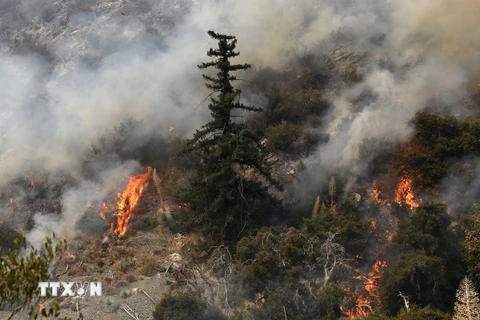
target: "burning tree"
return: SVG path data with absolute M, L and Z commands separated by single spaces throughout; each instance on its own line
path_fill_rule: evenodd
M 143 192 L 145 187 L 147 186 L 147 183 L 152 171 L 152 167 L 148 167 L 146 173 L 135 176 L 129 177 L 127 186 L 123 193 L 119 194 L 118 195 L 119 200 L 117 205 L 118 207 L 116 215 L 117 215 L 117 227 L 113 230 L 116 236 L 121 237 L 126 233 L 127 229 L 127 224 L 131 217 L 133 208 L 135 207 Z
M 218 70 L 217 76 L 202 75 L 207 81 L 206 88 L 213 90 L 209 108 L 213 119 L 198 130 L 192 139 L 187 142 L 184 152 L 193 152 L 200 159 L 200 164 L 197 168 L 183 197 L 185 201 L 191 202 L 191 210 L 207 219 L 208 225 L 212 227 L 210 231 L 216 234 L 220 233 L 227 237 L 235 237 L 242 233 L 251 221 L 261 222 L 260 216 L 277 201 L 268 195 L 267 189 L 261 180 L 265 179 L 271 183 L 278 185 L 271 177 L 270 172 L 266 165 L 264 152 L 259 142 L 247 128 L 243 122 L 239 123 L 232 120 L 236 116 L 232 112 L 247 111 L 260 112 L 262 109 L 243 105 L 238 101 L 241 91 L 233 88 L 232 84 L 237 78 L 231 74 L 232 71 L 245 70 L 252 67 L 248 64 L 231 64 L 230 60 L 240 54 L 234 51 L 237 41 L 234 36 L 224 35 L 209 31 L 208 33 L 213 39 L 218 40 L 218 48 L 209 50 L 206 54 L 214 60 L 197 66 L 201 69 L 212 67 Z

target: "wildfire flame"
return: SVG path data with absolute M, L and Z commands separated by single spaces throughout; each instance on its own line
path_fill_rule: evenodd
M 395 200 L 398 204 L 402 204 L 404 202 L 409 205 L 411 209 L 417 208 L 419 205 L 417 201 L 415 200 L 415 196 L 412 185 L 412 181 L 410 178 L 406 177 L 402 177 L 399 182 L 396 189 L 396 193 Z
M 35 181 L 33 180 L 29 180 L 29 181 L 27 185 L 31 187 L 34 187 L 35 183 Z
M 344 308 L 342 308 L 342 312 L 347 315 L 350 319 L 354 319 L 359 317 L 371 315 L 372 311 L 370 308 L 373 299 L 378 299 L 379 280 L 382 278 L 384 271 L 387 266 L 387 263 L 377 258 L 367 274 L 354 276 L 353 278 L 362 281 L 365 289 L 368 295 L 359 294 L 355 298 L 354 307 L 347 310 Z M 350 294 L 350 288 L 344 291 Z
M 126 232 L 128 222 L 131 216 L 132 212 L 136 205 L 144 190 L 147 185 L 148 180 L 152 172 L 152 168 L 148 167 L 146 173 L 135 176 L 129 177 L 129 182 L 126 188 L 123 193 L 118 195 L 119 196 L 119 200 L 117 204 L 117 226 L 114 230 L 114 234 L 119 237 L 123 236 Z
M 350 296 L 349 305 L 353 305 L 353 307 L 349 309 L 345 308 L 344 306 L 340 306 L 341 311 L 350 319 L 355 319 L 364 317 L 370 315 L 372 312 L 369 307 L 371 303 L 371 299 L 362 295 L 358 295 L 352 300 L 351 290 L 348 287 L 343 290 L 346 294 Z
M 387 264 L 386 262 L 379 259 L 376 259 L 375 263 L 372 266 L 370 270 L 366 275 L 361 275 L 355 276 L 352 278 L 362 281 L 364 285 L 365 289 L 371 297 L 378 297 L 377 291 L 379 287 L 378 283 L 381 278 L 383 274 L 384 269 L 386 268 Z
M 170 126 L 169 128 L 169 132 L 171 132 L 175 130 L 175 127 L 174 126 Z
M 104 202 L 101 207 L 100 209 L 100 213 L 99 214 L 102 218 L 102 219 L 106 221 L 106 215 L 107 207 L 105 203 L 106 202 Z
M 382 194 L 382 190 L 379 188 L 373 188 L 373 200 L 375 204 L 382 205 L 388 204 L 388 200 L 382 200 L 380 197 L 381 192 Z

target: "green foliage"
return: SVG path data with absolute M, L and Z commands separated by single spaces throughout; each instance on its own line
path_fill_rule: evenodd
M 430 307 L 419 308 L 417 307 L 413 307 L 407 312 L 404 308 L 400 313 L 400 314 L 395 317 L 390 317 L 382 315 L 375 314 L 361 319 L 368 320 L 451 320 L 451 317 L 447 314 L 445 314 L 437 310 L 435 310 Z
M 398 154 L 395 162 L 398 170 L 401 175 L 407 175 L 413 177 L 418 177 L 421 179 L 414 179 L 415 188 L 421 190 L 437 189 L 440 181 L 445 175 L 449 167 L 460 159 L 467 156 L 476 155 L 480 154 L 480 142 L 478 138 L 480 135 L 480 121 L 470 118 L 460 121 L 452 116 L 445 116 L 424 112 L 418 112 L 412 121 L 414 128 L 414 136 L 410 144 L 404 148 L 404 150 Z
M 38 316 L 36 304 L 40 301 L 38 283 L 49 280 L 49 269 L 56 256 L 66 249 L 66 242 L 60 242 L 54 246 L 52 238 L 47 238 L 41 250 L 39 251 L 33 247 L 27 248 L 26 239 L 20 234 L 18 241 L 8 253 L 0 259 L 0 311 L 9 311 L 12 315 L 20 313 L 29 308 L 29 318 L 37 318 Z M 53 305 L 52 307 L 44 309 L 41 314 L 44 316 L 58 316 L 58 305 Z
M 123 261 L 121 262 L 120 262 L 118 266 L 118 270 L 122 272 L 122 273 L 126 273 L 128 271 L 132 268 L 132 264 L 128 262 Z
M 323 228 L 320 233 L 316 233 L 314 225 L 310 229 L 305 230 L 283 227 L 264 227 L 255 236 L 242 238 L 237 244 L 237 271 L 230 284 L 233 300 L 247 299 L 252 300 L 260 294 L 265 296 L 265 303 L 260 310 L 254 312 L 254 319 L 284 318 L 283 306 L 285 307 L 289 318 L 296 319 L 332 319 L 339 316 L 339 306 L 345 293 L 333 284 L 340 281 L 346 262 L 341 253 L 334 250 L 332 254 L 336 254 L 337 264 L 327 276 L 324 271 L 324 266 L 332 267 L 333 257 L 327 253 L 326 244 L 330 244 L 329 239 L 333 240 L 334 236 Z M 337 238 L 331 245 L 344 251 L 343 247 L 337 243 Z M 323 282 L 325 286 L 318 286 L 319 282 Z
M 408 311 L 410 312 L 403 311 L 394 319 L 398 320 L 451 320 L 450 316 L 439 311 L 433 309 L 429 307 L 422 308 L 413 308 Z
M 116 250 L 112 252 L 111 253 L 110 255 L 113 259 L 118 260 L 120 257 L 120 252 Z
M 438 305 L 440 298 L 440 284 L 443 275 L 442 268 L 442 260 L 438 257 L 428 257 L 423 254 L 410 252 L 412 253 L 408 253 L 400 254 L 397 261 L 393 267 L 385 272 L 383 283 L 381 287 L 380 293 L 383 309 L 390 314 L 396 314 L 402 305 L 402 299 L 398 296 L 399 292 L 409 296 L 411 303 L 425 306 L 431 304 Z
M 416 304 L 423 307 L 429 305 L 443 311 L 451 311 L 453 306 L 454 294 L 457 286 L 465 271 L 465 263 L 461 256 L 460 240 L 448 228 L 450 220 L 446 210 L 446 205 L 442 203 L 426 203 L 418 207 L 415 214 L 400 223 L 397 235 L 393 240 L 393 249 L 392 256 L 396 257 L 384 276 L 380 294 L 383 307 L 388 314 L 396 314 L 402 304 L 402 299 L 397 296 L 399 292 L 409 297 L 412 304 Z
M 265 179 L 275 185 L 279 185 L 271 178 L 270 169 L 266 166 L 265 153 L 258 141 L 248 130 L 244 122 L 235 122 L 232 113 L 236 111 L 253 111 L 258 112 L 262 109 L 246 106 L 238 102 L 241 91 L 233 88 L 231 82 L 237 79 L 230 72 L 248 69 L 251 65 L 234 65 L 229 62 L 240 53 L 234 52 L 236 44 L 236 37 L 218 34 L 209 30 L 209 35 L 218 41 L 218 48 L 209 50 L 207 54 L 214 59 L 210 62 L 199 64 L 200 69 L 212 67 L 218 70 L 217 77 L 202 75 L 209 82 L 205 85 L 217 95 L 212 96 L 209 108 L 213 119 L 196 132 L 193 138 L 186 143 L 183 153 L 194 153 L 201 163 L 195 169 L 189 182 L 189 186 L 180 193 L 181 202 L 191 202 L 189 209 L 199 224 L 205 226 L 204 231 L 209 238 L 217 241 L 221 239 L 232 240 L 255 225 L 265 223 L 264 215 L 279 203 L 270 196 L 260 178 Z
M 285 283 L 272 283 L 268 288 L 265 294 L 265 300 L 260 309 L 252 309 L 253 319 L 263 319 L 282 320 L 286 319 L 305 320 L 315 319 L 330 320 L 338 319 L 341 315 L 341 311 L 339 307 L 343 299 L 344 293 L 340 287 L 334 285 L 313 289 L 311 293 L 303 286 L 293 282 Z
M 269 147 L 280 150 L 284 151 L 288 151 L 291 146 L 295 142 L 302 136 L 302 130 L 300 126 L 290 123 L 286 121 L 282 121 L 280 124 L 267 128 L 266 133 L 267 143 Z
M 101 299 L 101 304 L 103 312 L 108 313 L 112 313 L 116 311 L 117 311 L 120 306 L 120 305 L 115 298 L 111 297 L 105 297 Z
M 227 318 L 216 308 L 208 304 L 202 300 L 188 293 L 184 293 L 176 296 L 170 295 L 164 296 L 160 302 L 156 306 L 153 316 L 153 320 L 226 320 Z
M 126 289 L 122 289 L 121 293 L 120 294 L 121 297 L 124 298 L 129 298 L 127 297 L 131 296 L 132 292 L 130 290 Z
M 3 223 L 0 223 L 0 250 L 2 250 L 0 256 L 3 256 L 4 252 L 6 251 L 15 249 L 16 242 L 15 241 L 19 239 L 20 235 L 20 234 L 10 227 Z
M 150 216 L 146 216 L 134 221 L 132 224 L 132 227 L 137 230 L 151 230 L 156 228 L 159 224 L 159 220 L 155 217 Z
M 432 150 L 425 149 L 423 146 L 414 145 L 409 147 L 397 156 L 396 161 L 397 165 L 397 169 L 401 175 L 406 175 L 412 177 L 422 177 L 419 179 L 413 179 L 413 187 L 417 190 L 423 191 L 437 188 L 440 181 L 445 175 L 448 167 L 448 163 L 446 158 L 441 157 Z
M 366 241 L 366 235 L 369 226 L 369 222 L 360 218 L 358 214 L 353 212 L 342 212 L 343 210 L 339 209 L 337 214 L 322 204 L 320 214 L 314 219 L 304 219 L 308 234 L 314 234 L 322 238 L 326 236 L 328 232 L 338 233 L 335 240 L 344 246 L 348 254 L 353 255 L 361 254 L 361 252 L 365 249 Z
M 402 252 L 413 251 L 418 251 L 426 254 L 427 255 L 437 255 L 445 248 L 440 246 L 444 243 L 445 230 L 448 225 L 447 220 L 442 222 L 441 218 L 445 218 L 447 214 L 446 211 L 446 205 L 441 203 L 427 203 L 418 208 L 413 216 L 406 220 L 400 223 L 399 229 L 402 231 L 397 234 L 396 242 Z

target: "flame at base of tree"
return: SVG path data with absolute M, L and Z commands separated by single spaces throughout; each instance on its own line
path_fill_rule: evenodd
M 411 210 L 418 207 L 419 203 L 415 200 L 415 196 L 412 185 L 412 179 L 411 179 L 407 177 L 402 177 L 399 182 L 396 189 L 395 200 L 396 203 L 400 204 L 405 203 L 409 205 Z
M 148 185 L 148 180 L 152 172 L 152 168 L 148 167 L 146 173 L 135 176 L 129 177 L 129 181 L 127 186 L 123 193 L 118 194 L 117 211 L 116 215 L 117 217 L 116 226 L 113 230 L 114 234 L 119 237 L 123 236 L 127 230 L 127 225 L 131 217 L 132 211 L 137 204 L 144 190 Z
M 342 311 L 349 319 L 354 319 L 372 314 L 372 309 L 371 305 L 374 299 L 378 299 L 379 282 L 383 275 L 384 271 L 387 266 L 386 262 L 377 258 L 367 274 L 360 274 L 353 277 L 353 279 L 360 280 L 363 284 L 365 291 L 369 294 L 352 294 L 350 288 L 345 288 L 345 291 L 350 299 L 349 304 L 350 308 L 341 307 Z

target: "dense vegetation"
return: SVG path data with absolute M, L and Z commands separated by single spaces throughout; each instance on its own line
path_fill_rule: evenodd
M 153 319 L 156 320 L 226 320 L 226 318 L 219 310 L 214 307 L 209 305 L 197 297 L 187 293 L 175 296 L 167 295 L 160 300 L 153 314 Z
M 250 65 L 231 65 L 230 60 L 239 54 L 234 51 L 236 38 L 209 32 L 219 43 L 218 49 L 211 49 L 207 54 L 217 60 L 198 66 L 202 68 L 213 66 L 218 70 L 217 77 L 203 75 L 214 94 L 209 108 L 213 119 L 198 131 L 186 145 L 183 152 L 192 152 L 195 159 L 189 184 L 182 194 L 182 200 L 192 204 L 181 220 L 177 219 L 176 227 L 193 221 L 211 245 L 220 245 L 223 259 L 218 258 L 218 250 L 210 250 L 207 255 L 214 273 L 225 285 L 225 301 L 223 307 L 236 319 L 339 319 L 349 294 L 347 289 L 354 273 L 354 258 L 363 255 L 374 232 L 356 201 L 342 201 L 338 207 L 336 199 L 342 199 L 342 179 L 332 178 L 328 186 L 316 191 L 325 202 L 316 202 L 313 212 L 295 212 L 296 217 L 305 217 L 288 226 L 270 218 L 280 209 L 266 187 L 276 185 L 264 160 L 266 155 L 258 137 L 264 137 L 268 151 L 293 155 L 306 152 L 329 138 L 311 130 L 321 126 L 322 116 L 328 107 L 321 94 L 331 76 L 331 63 L 320 64 L 314 56 L 303 57 L 292 71 L 301 75 L 294 77 L 287 71 L 282 73 L 269 69 L 261 70 L 250 85 L 268 99 L 267 110 L 249 118 L 248 125 L 235 122 L 235 109 L 258 112 L 258 108 L 246 107 L 238 101 L 240 91 L 230 84 L 237 78 L 229 72 L 247 69 Z M 473 189 L 465 206 L 454 206 L 457 216 L 452 216 L 446 204 L 426 201 L 410 213 L 401 203 L 390 208 L 399 221 L 395 236 L 384 252 L 388 266 L 380 282 L 378 299 L 363 308 L 370 308 L 371 319 L 449 319 L 459 298 L 457 291 L 461 280 L 468 273 L 478 285 L 479 220 L 470 218 L 478 195 Z M 464 179 L 466 187 L 472 181 L 480 148 L 480 122 L 471 118 L 459 120 L 454 117 L 422 111 L 411 120 L 413 138 L 399 148 L 386 148 L 384 158 L 369 158 L 368 146 L 375 148 L 376 140 L 365 141 L 360 156 L 368 168 L 377 161 L 384 174 L 391 167 L 400 176 L 415 177 L 413 187 L 419 192 L 436 195 L 446 187 L 440 183 L 447 178 Z M 358 77 L 341 77 L 347 84 L 362 80 Z M 257 307 L 244 309 L 248 301 L 256 303 Z M 474 294 L 476 288 L 468 287 L 469 293 Z M 455 217 L 464 214 L 459 224 Z M 372 99 L 367 93 L 363 98 Z
M 169 161 L 171 154 L 176 153 L 175 160 L 186 179 L 177 179 L 170 191 L 183 207 L 172 215 L 163 216 L 163 224 L 173 232 L 192 233 L 197 237 L 193 254 L 197 272 L 204 265 L 222 288 L 221 299 L 207 299 L 203 292 L 170 294 L 161 299 L 153 314 L 154 319 L 273 319 L 337 319 L 351 311 L 370 320 L 384 319 L 415 320 L 474 319 L 480 304 L 476 293 L 480 287 L 480 212 L 477 207 L 480 192 L 478 176 L 480 149 L 480 121 L 474 118 L 463 119 L 428 111 L 418 112 L 411 121 L 412 137 L 400 145 L 374 138 L 363 141 L 357 157 L 369 178 L 359 182 L 354 192 L 347 191 L 348 179 L 343 172 L 331 173 L 338 169 L 326 168 L 329 179 L 323 186 L 313 186 L 305 192 L 305 198 L 318 200 L 289 206 L 285 205 L 275 196 L 284 189 L 273 174 L 274 164 L 266 160 L 278 157 L 296 160 L 309 154 L 330 138 L 323 131 L 329 106 L 323 94 L 331 81 L 342 81 L 339 85 L 350 86 L 362 80 L 363 75 L 356 69 L 335 71 L 334 63 L 324 56 L 307 55 L 297 58 L 287 70 L 260 69 L 255 72 L 247 87 L 253 96 L 259 94 L 266 99 L 265 110 L 240 103 L 241 91 L 233 86 L 237 79 L 233 72 L 248 70 L 251 65 L 231 63 L 236 56 L 236 38 L 210 31 L 209 35 L 219 43 L 206 54 L 213 60 L 200 64 L 209 90 L 211 121 L 198 129 L 191 140 L 167 142 L 162 137 L 144 138 L 140 133 L 141 122 L 129 118 L 98 141 L 82 168 L 82 175 L 95 179 L 103 161 L 114 158 L 139 160 L 143 164 L 154 165 Z M 19 249 L 26 249 L 25 241 L 19 246 L 13 241 L 19 234 L 0 223 L 0 237 L 3 248 L 9 249 L 0 262 L 3 278 L 0 282 L 1 309 L 19 311 L 36 299 L 37 280 L 48 278 L 47 270 L 55 251 L 49 239 L 42 252 L 31 250 L 29 256 L 22 257 Z M 404 202 L 375 204 L 367 191 L 378 176 L 395 184 L 399 177 L 411 177 L 414 190 L 425 198 L 416 208 L 408 208 Z M 368 293 L 359 275 L 379 257 L 386 261 L 374 285 L 376 294 L 362 304 L 354 299 Z M 378 234 L 372 218 L 387 212 L 391 221 L 390 237 Z M 79 220 L 79 229 L 85 232 L 99 232 L 93 228 L 100 219 L 96 214 Z M 154 229 L 159 221 L 145 218 L 137 229 Z M 358 97 L 359 101 L 376 98 L 366 91 Z M 380 144 L 385 152 L 372 158 Z M 13 280 L 19 276 L 26 280 L 16 285 Z M 53 308 L 44 312 L 56 316 L 57 310 Z M 441 197 L 448 193 L 448 205 Z M 144 141 L 142 145 L 128 141 Z

